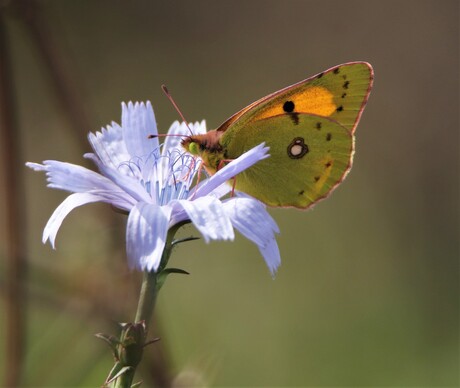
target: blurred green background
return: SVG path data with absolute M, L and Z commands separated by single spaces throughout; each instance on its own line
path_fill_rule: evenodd
M 375 85 L 357 132 L 357 149 L 354 166 L 345 183 L 328 199 L 309 211 L 270 210 L 282 231 L 278 239 L 283 263 L 273 281 L 256 247 L 239 235 L 234 242 L 190 242 L 176 249 L 170 264 L 188 270 L 192 275 L 171 277 L 160 292 L 152 335 L 163 339 L 147 349 L 139 376 L 147 385 L 274 386 L 459 386 L 459 206 L 459 2 L 455 0 L 367 1 L 262 1 L 0 1 L 5 47 L 1 61 L 9 60 L 8 76 L 14 93 L 4 101 L 4 111 L 14 114 L 20 154 L 14 176 L 19 182 L 20 228 L 28 269 L 18 268 L 26 294 L 7 297 L 12 277 L 8 251 L 7 195 L 11 188 L 6 178 L 5 137 L 0 138 L 2 152 L 0 224 L 1 333 L 0 384 L 4 384 L 12 356 L 6 341 L 25 339 L 20 386 L 100 386 L 113 362 L 107 346 L 92 335 L 98 332 L 117 333 L 116 322 L 133 320 L 140 281 L 139 274 L 128 272 L 124 250 L 125 218 L 101 203 L 76 210 L 66 219 L 58 235 L 56 252 L 40 242 L 44 224 L 67 193 L 45 188 L 45 176 L 25 169 L 23 162 L 55 159 L 90 166 L 81 156 L 90 149 L 83 135 L 113 121 L 120 122 L 122 100 L 152 101 L 161 132 L 179 117 L 162 93 L 159 85 L 166 83 L 188 120 L 205 120 L 212 129 L 245 105 L 267 94 L 345 61 L 366 60 L 375 67 Z M 25 333 L 10 333 L 11 299 L 16 303 L 15 319 L 25 323 Z M 199 234 L 191 225 L 183 230 L 183 236 Z

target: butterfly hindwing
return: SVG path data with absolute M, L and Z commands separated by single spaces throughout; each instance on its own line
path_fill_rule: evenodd
M 353 150 L 353 136 L 346 128 L 331 120 L 320 116 L 305 114 L 299 114 L 295 116 L 287 115 L 280 115 L 253 121 L 243 129 L 234 133 L 238 138 L 238 142 L 231 136 L 223 136 L 221 141 L 230 159 L 234 158 L 264 141 L 270 148 L 270 157 L 261 161 L 249 169 L 238 175 L 236 179 L 236 189 L 244 192 L 257 198 L 270 206 L 289 206 L 301 208 L 307 208 L 314 203 L 328 195 L 343 179 L 351 166 Z

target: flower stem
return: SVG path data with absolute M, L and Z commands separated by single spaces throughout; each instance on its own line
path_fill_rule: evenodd
M 143 274 L 143 280 L 141 288 L 137 311 L 135 318 L 135 322 L 139 322 L 144 321 L 147 326 L 152 315 L 154 309 L 157 293 L 157 274 L 154 272 L 149 272 L 145 271 Z M 146 332 L 147 335 L 147 329 Z
M 119 376 L 116 381 L 114 387 L 117 388 L 127 388 L 131 387 L 137 366 L 142 358 L 144 345 L 147 338 L 149 322 L 153 312 L 157 295 L 157 273 L 144 271 L 143 278 L 137 310 L 134 324 L 128 324 L 124 325 L 120 338 L 120 343 L 118 351 L 119 354 L 120 370 L 124 367 L 130 367 L 126 371 Z
M 152 316 L 158 292 L 165 280 L 159 277 L 166 274 L 166 270 L 163 275 L 162 273 L 166 266 L 172 251 L 173 245 L 173 239 L 176 232 L 185 222 L 172 226 L 168 232 L 167 239 L 162 256 L 160 266 L 157 272 L 152 271 L 143 273 L 143 279 L 134 323 L 123 324 L 119 342 L 117 348 L 117 361 L 112 371 L 113 375 L 119 374 L 114 383 L 113 388 L 131 388 L 137 366 L 142 359 L 143 349 L 146 343 L 150 320 Z

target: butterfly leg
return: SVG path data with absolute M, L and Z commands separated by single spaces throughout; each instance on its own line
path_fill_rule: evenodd
M 231 197 L 234 197 L 235 195 L 236 178 L 237 177 L 233 177 L 232 179 L 233 181 L 232 186 Z
M 197 189 L 199 184 L 201 180 L 201 176 L 202 172 L 204 169 L 203 161 L 200 161 L 198 169 L 197 177 L 197 181 L 194 188 L 192 196 L 191 195 L 190 199 L 193 200 L 196 194 Z

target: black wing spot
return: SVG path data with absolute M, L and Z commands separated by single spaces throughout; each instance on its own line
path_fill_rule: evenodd
M 333 72 L 335 74 L 339 74 L 340 70 L 340 67 L 338 67 L 334 69 Z
M 287 113 L 292 113 L 294 111 L 295 107 L 295 106 L 294 102 L 289 100 L 290 101 L 286 101 L 283 105 L 283 110 Z
M 317 130 L 321 130 L 322 126 L 322 123 L 321 122 L 317 122 L 315 127 L 316 127 Z
M 341 96 L 342 99 L 346 97 L 347 93 L 343 93 Z
M 340 112 L 343 111 L 344 107 L 343 109 L 343 105 L 339 106 L 336 110 L 338 111 L 336 112 Z
M 321 78 L 324 74 L 323 72 L 317 75 L 317 79 Z
M 350 81 L 345 81 L 343 85 L 344 90 L 345 89 L 348 89 L 348 87 L 350 83 Z
M 326 163 L 325 166 L 326 168 L 330 168 L 332 164 L 330 161 Z
M 301 196 L 305 193 L 304 189 L 303 191 L 302 189 L 298 194 Z
M 320 176 L 315 176 L 314 178 L 315 182 L 318 182 L 320 178 Z
M 329 131 L 329 133 L 327 133 L 326 138 L 327 141 L 330 141 L 332 139 L 332 135 Z

